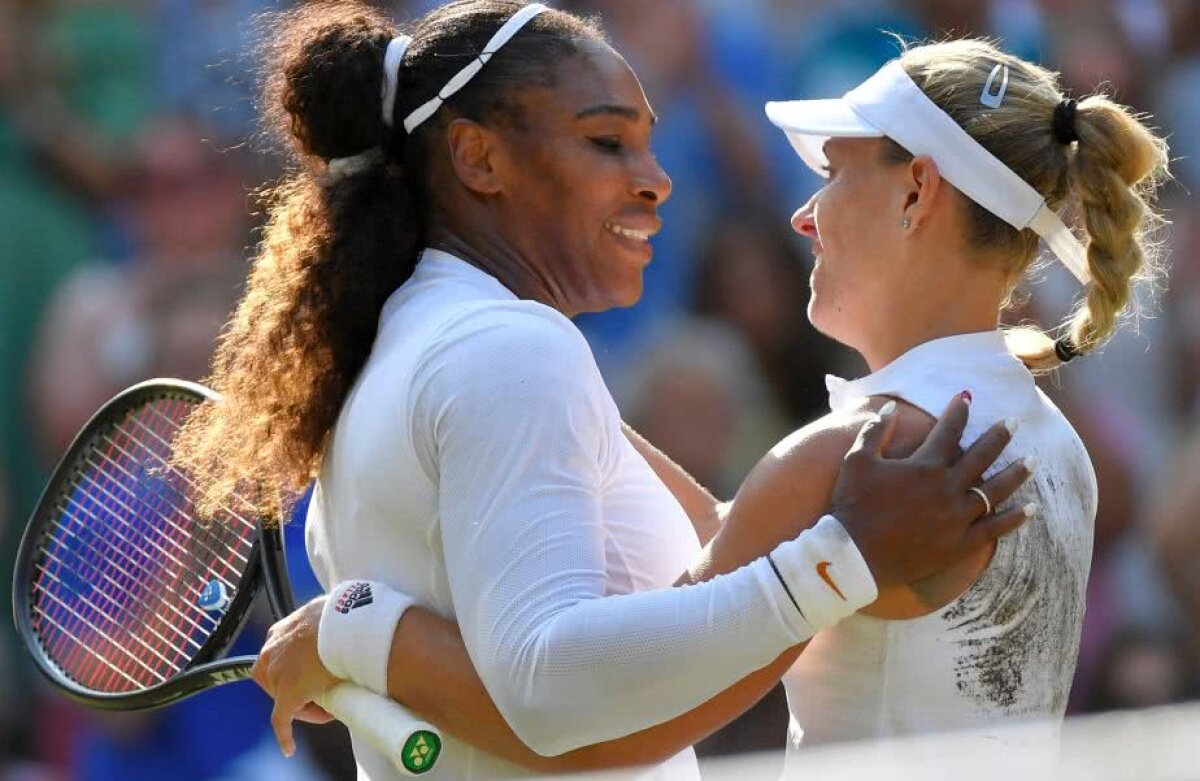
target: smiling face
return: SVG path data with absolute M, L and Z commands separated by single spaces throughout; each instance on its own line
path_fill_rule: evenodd
M 908 186 L 907 167 L 887 161 L 883 154 L 883 138 L 833 138 L 826 143 L 825 150 L 829 162 L 827 183 L 792 216 L 794 230 L 811 239 L 815 263 L 811 278 L 812 295 L 808 310 L 811 323 L 824 334 L 861 352 L 865 346 L 888 321 L 889 305 L 906 286 L 906 267 L 897 257 L 903 234 L 901 224 Z
M 504 181 L 498 206 L 509 224 L 509 242 L 546 280 L 559 310 L 570 315 L 635 304 L 642 294 L 642 273 L 654 255 L 648 239 L 661 228 L 657 208 L 670 194 L 672 184 L 650 150 L 651 129 L 655 119 L 637 77 L 617 53 L 601 42 L 585 42 L 577 55 L 559 63 L 554 87 L 529 87 L 519 95 L 520 119 L 501 132 L 500 166 Z

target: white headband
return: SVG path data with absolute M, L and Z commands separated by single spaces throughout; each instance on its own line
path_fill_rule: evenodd
M 383 69 L 382 105 L 383 121 L 387 127 L 393 127 L 393 116 L 398 88 L 398 71 L 403 57 L 413 40 L 410 36 L 403 35 L 393 38 L 388 44 L 385 55 Z
M 1085 286 L 1090 281 L 1086 253 L 1081 243 L 1035 189 L 972 138 L 961 126 L 925 95 L 895 59 L 840 99 L 775 102 L 766 104 L 768 119 L 785 131 L 800 157 L 821 176 L 828 162 L 822 146 L 829 137 L 889 137 L 914 155 L 927 155 L 935 161 L 942 176 L 971 199 L 1018 230 L 1032 228 L 1073 275 Z M 1003 96 L 1003 89 L 999 95 L 989 95 L 997 104 Z
M 479 56 L 450 79 L 437 96 L 413 111 L 403 122 L 406 133 L 410 134 L 437 111 L 444 102 L 461 89 L 476 75 L 495 53 L 517 34 L 531 20 L 547 8 L 543 5 L 535 3 L 523 7 L 498 29 L 485 45 L 484 50 Z M 410 36 L 400 35 L 391 40 L 386 49 L 383 67 L 382 100 L 383 121 L 387 127 L 392 127 L 398 88 L 400 63 L 413 41 Z M 383 158 L 376 148 L 353 156 L 330 159 L 328 166 L 329 176 L 338 179 L 367 170 Z
M 437 111 L 443 103 L 460 90 L 474 77 L 491 58 L 498 51 L 530 21 L 539 14 L 548 9 L 543 5 L 535 3 L 524 6 L 503 24 L 485 45 L 482 53 L 450 79 L 436 96 L 412 112 L 403 122 L 405 131 L 410 134 Z

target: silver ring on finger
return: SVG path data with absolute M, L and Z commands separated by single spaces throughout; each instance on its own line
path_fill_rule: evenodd
M 980 488 L 976 486 L 972 486 L 968 490 L 980 498 L 984 504 L 985 508 L 984 516 L 993 514 L 993 506 L 985 492 Z

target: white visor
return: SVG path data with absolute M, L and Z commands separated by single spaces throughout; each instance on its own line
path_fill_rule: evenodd
M 824 143 L 831 137 L 888 137 L 916 156 L 924 155 L 933 158 L 942 176 L 966 196 L 1017 229 L 1033 229 L 1074 276 L 1085 286 L 1090 280 L 1085 249 L 1072 232 L 1048 206 L 1038 192 L 982 146 L 924 94 L 895 59 L 863 83 L 838 99 L 771 102 L 765 106 L 769 120 L 784 131 L 803 161 L 821 176 L 827 176 Z

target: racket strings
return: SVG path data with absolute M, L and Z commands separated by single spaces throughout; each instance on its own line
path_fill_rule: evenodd
M 138 533 L 119 512 L 104 518 L 70 496 L 57 507 L 64 512 L 75 509 L 98 527 L 103 525 L 106 520 L 116 520 L 136 537 Z M 102 551 L 85 541 L 84 545 L 90 550 L 99 554 L 97 560 L 110 563 L 123 574 L 131 579 L 131 584 L 137 584 L 140 580 L 120 566 L 121 562 L 135 565 L 138 560 L 130 557 L 126 551 L 119 547 L 111 547 Z M 94 489 L 112 500 L 123 510 L 131 515 L 137 512 L 127 503 L 122 501 L 106 488 L 89 475 L 86 484 L 76 483 L 77 488 Z M 143 557 L 152 557 L 154 553 L 139 546 L 121 533 L 119 529 L 109 526 L 108 531 L 135 553 Z M 180 567 L 187 567 L 182 561 L 156 543 L 153 538 L 144 537 L 157 552 L 168 558 Z M 159 585 L 180 596 L 179 592 L 172 588 L 171 583 L 161 578 L 156 571 L 150 571 L 150 575 Z M 159 512 L 159 518 L 172 526 L 175 531 L 185 533 L 184 529 L 171 522 L 169 515 Z M 63 526 L 63 531 L 76 539 L 81 539 L 71 531 L 70 526 Z M 223 577 L 222 582 L 228 587 L 233 588 L 232 580 Z M 190 557 L 191 553 L 176 543 L 180 551 Z M 248 560 L 230 548 L 244 564 Z M 127 470 L 121 469 L 126 477 L 135 477 Z M 235 579 L 240 576 L 240 569 L 232 574 Z M 207 548 L 215 557 L 219 555 L 214 549 Z M 130 491 L 129 496 L 136 501 L 137 497 Z M 88 459 L 93 466 L 101 467 Z M 95 492 L 88 495 L 94 497 Z
M 74 597 L 75 609 L 56 597 L 48 607 L 57 609 L 75 622 L 56 622 L 61 629 L 91 631 L 90 635 L 111 656 L 116 653 L 119 667 L 141 667 L 164 668 L 167 673 L 173 672 L 194 655 L 200 645 L 175 627 L 181 623 L 164 614 L 164 610 L 186 619 L 169 599 L 159 599 L 131 587 L 119 588 L 121 584 L 106 573 L 100 578 L 103 582 L 96 592 L 105 595 L 94 599 L 86 599 L 86 592 L 54 576 L 55 564 L 61 565 L 68 563 L 49 552 L 48 574 L 53 578 L 48 585 L 44 579 L 39 585 L 44 592 L 57 587 Z M 135 631 L 128 628 L 120 629 L 121 621 L 128 621 L 126 614 L 135 612 L 143 616 Z M 95 577 L 95 567 L 76 568 L 72 574 Z M 216 622 L 212 620 L 195 635 L 202 639 L 210 633 Z M 79 652 L 78 643 L 73 643 L 75 654 L 66 661 L 78 661 Z M 125 595 L 121 602 L 111 597 L 113 593 Z M 154 578 L 156 586 L 163 588 L 162 578 Z M 124 573 L 129 571 L 118 564 L 115 570 Z M 135 653 L 119 646 L 128 644 Z M 176 592 L 167 583 L 165 591 Z M 85 555 L 85 551 L 79 550 L 76 557 Z M 145 641 L 136 632 L 145 632 Z M 173 641 L 164 632 L 177 636 Z M 200 625 L 191 622 L 192 631 Z M 138 656 L 144 661 L 140 664 L 133 656 Z M 136 584 L 136 580 L 128 580 L 127 584 Z M 96 546 L 85 546 L 93 551 Z M 163 678 L 163 673 L 153 677 Z
M 250 531 L 254 530 L 255 523 L 223 503 L 220 507 L 227 513 L 231 519 L 235 520 Z M 161 435 L 134 415 L 132 422 L 153 437 L 170 452 L 170 443 L 162 439 Z M 177 470 L 172 469 L 172 473 L 186 483 L 188 487 L 195 488 L 195 482 L 184 473 Z M 160 420 L 171 421 L 155 408 L 151 407 L 144 410 L 147 414 Z M 236 493 L 232 498 L 238 499 L 244 506 L 246 511 L 252 514 L 255 512 L 255 507 Z
M 84 527 L 81 516 L 75 516 L 79 523 L 78 535 L 69 525 L 59 525 L 70 539 L 57 538 L 53 551 L 43 543 L 44 554 L 51 564 L 40 568 L 50 576 L 55 576 L 57 564 L 64 577 L 54 577 L 52 583 L 47 586 L 45 574 L 35 584 L 43 593 L 54 597 L 44 606 L 35 601 L 35 613 L 45 616 L 55 614 L 63 620 L 50 623 L 66 633 L 69 652 L 55 659 L 67 669 L 80 661 L 80 655 L 88 656 L 86 644 L 80 642 L 76 634 L 84 634 L 109 655 L 115 655 L 119 664 L 106 664 L 124 673 L 123 667 L 138 667 L 136 655 L 129 653 L 118 640 L 97 625 L 97 619 L 104 618 L 103 623 L 122 637 L 137 637 L 129 628 L 119 631 L 120 621 L 85 596 L 92 591 L 87 586 L 100 572 L 99 563 L 107 561 L 111 569 L 126 571 L 111 555 L 114 546 L 111 540 L 106 550 L 91 544 L 97 529 L 104 529 L 104 523 L 84 505 L 75 503 L 92 524 Z M 146 599 L 146 593 L 138 593 L 136 578 L 123 588 L 105 592 L 110 604 L 120 607 L 115 616 L 130 612 Z M 59 583 L 63 596 L 57 596 L 51 587 Z M 120 539 L 126 539 L 115 529 L 108 529 Z M 102 578 L 112 585 L 117 583 L 112 577 Z M 118 602 L 111 594 L 120 594 L 124 601 Z M 80 495 L 77 487 L 73 495 Z M 73 515 L 67 514 L 68 523 Z M 88 558 L 87 552 L 96 554 Z M 100 679 L 93 677 L 93 684 Z
M 193 620 L 176 606 L 181 597 L 188 599 L 195 595 L 180 594 L 170 581 L 185 582 L 196 578 L 188 578 L 179 571 L 165 571 L 172 581 L 165 580 L 153 570 L 149 570 L 150 577 L 134 578 L 127 566 L 138 567 L 128 556 L 113 556 L 113 551 L 122 552 L 121 541 L 140 552 L 143 559 L 150 554 L 128 542 L 116 529 L 109 529 L 116 532 L 118 544 L 102 549 L 86 542 L 75 549 L 75 565 L 70 571 L 77 576 L 93 580 L 98 576 L 106 587 L 97 590 L 112 611 L 87 598 L 80 589 L 71 589 L 76 597 L 107 620 L 109 625 L 118 625 L 123 614 L 135 611 L 146 612 L 145 601 L 153 599 L 157 621 L 148 620 L 138 625 L 138 631 L 146 631 L 172 656 L 168 658 L 127 629 L 123 635 L 136 640 L 142 648 L 159 657 L 174 672 L 195 654 L 201 646 L 192 636 L 207 637 L 217 623 L 213 618 L 203 622 L 205 626 Z M 106 557 L 111 570 L 121 575 L 125 583 L 118 583 L 110 572 L 99 570 L 85 557 L 89 553 L 94 557 Z M 54 555 L 53 549 L 47 549 L 46 556 L 52 562 L 70 567 L 69 563 Z M 154 586 L 171 598 L 155 599 Z M 176 635 L 181 644 L 164 636 L 163 631 Z M 66 529 L 71 539 L 78 545 L 79 536 Z M 191 627 L 189 633 L 179 629 L 180 621 Z M 114 598 L 113 594 L 123 595 L 121 602 Z M 164 607 L 177 621 L 164 614 Z M 124 558 L 126 566 L 121 564 L 119 558 Z M 114 638 L 104 638 L 115 642 Z
M 53 616 L 35 608 L 35 614 L 48 625 L 60 631 L 65 643 L 72 644 L 93 660 L 132 685 L 129 689 L 137 689 L 144 688 L 141 681 L 130 676 L 103 654 L 84 641 L 77 638 L 74 631 L 55 620 Z M 111 687 L 105 690 L 112 691 Z
M 126 603 L 116 603 L 113 597 L 106 592 L 106 596 L 124 609 L 128 601 L 140 598 L 143 591 L 149 588 L 151 584 L 139 579 L 115 560 L 110 562 L 113 568 L 125 579 L 125 583 L 119 583 L 112 578 L 111 572 L 98 569 L 94 565 L 77 556 L 75 562 L 69 563 L 59 558 L 47 547 L 42 547 L 42 551 L 47 558 L 67 569 L 76 566 L 87 568 L 94 574 L 105 580 L 108 584 L 126 595 Z M 181 611 L 175 605 L 169 605 L 180 619 L 194 628 L 210 632 L 213 627 L 204 628 L 191 617 Z M 152 571 L 149 576 L 154 579 L 155 584 L 162 587 L 176 596 L 187 598 L 175 590 L 170 583 L 164 580 Z M 111 551 L 98 548 L 85 541 L 78 543 L 99 557 L 106 557 Z M 62 532 L 74 540 L 81 539 L 65 527 Z M 188 636 L 175 626 L 176 632 Z M 42 569 L 42 565 L 36 562 L 35 567 Z M 80 576 L 86 573 L 77 572 Z
M 118 629 L 120 609 L 113 614 L 99 604 L 102 601 L 112 608 L 124 608 L 126 613 L 137 608 L 137 604 L 147 599 L 145 594 L 139 594 L 136 590 L 129 588 L 108 591 L 105 599 L 90 600 L 84 598 L 79 589 L 70 589 L 71 584 L 62 583 L 62 578 L 54 578 L 56 582 L 71 590 L 79 603 L 74 611 L 67 609 L 66 614 L 75 620 L 63 624 L 61 620 L 57 624 L 73 636 L 74 652 L 74 659 L 78 660 L 79 650 L 78 638 L 71 630 L 73 626 L 83 630 L 85 634 L 99 644 L 107 646 L 106 650 L 110 656 L 115 649 L 118 654 L 118 667 L 134 668 L 133 673 L 143 672 L 143 667 L 160 668 L 166 667 L 166 672 L 173 672 L 180 664 L 194 655 L 194 651 L 189 651 L 164 636 L 162 631 L 179 634 L 179 630 L 175 630 L 175 625 L 180 622 L 163 616 L 163 600 L 150 600 L 150 604 L 140 612 L 145 613 L 146 609 L 155 614 L 154 618 L 148 617 L 139 624 L 139 631 L 144 630 L 150 642 L 140 639 L 136 633 L 129 630 L 122 632 Z M 75 566 L 75 570 L 82 570 L 82 576 L 96 577 L 96 566 Z M 80 559 L 87 558 L 83 547 L 96 551 L 96 546 L 81 546 L 76 553 L 77 564 Z M 132 654 L 126 649 L 117 647 L 128 638 L 133 642 L 131 646 L 136 653 Z M 159 576 L 153 579 L 160 588 L 165 587 L 169 590 L 175 590 Z M 114 578 L 106 574 L 102 579 L 111 589 L 113 584 L 120 585 Z M 124 603 L 116 601 L 112 596 L 113 593 L 125 595 Z M 52 554 L 50 558 L 54 563 L 67 564 L 62 559 Z M 127 572 L 126 567 L 113 561 L 116 571 Z M 54 599 L 57 604 L 49 607 L 67 607 L 62 599 Z M 168 572 L 171 578 L 179 579 L 179 572 Z M 144 662 L 139 662 L 131 656 L 140 656 Z M 72 534 L 74 541 L 78 546 L 78 536 Z M 156 624 L 161 624 L 163 631 L 156 630 Z M 114 548 L 114 544 L 109 542 L 109 552 Z M 172 607 L 172 603 L 167 599 L 166 607 Z M 126 538 L 118 532 L 120 541 Z M 122 549 L 118 542 L 114 549 Z M 104 626 L 108 627 L 112 634 L 104 630 Z M 53 576 L 54 568 L 52 563 L 50 570 Z M 108 685 L 113 684 L 114 680 L 109 680 Z M 89 615 L 96 620 L 88 620 Z M 154 677 L 162 678 L 161 673 Z M 187 643 L 196 647 L 196 643 Z M 206 636 L 206 631 L 199 636 Z M 96 515 L 90 512 L 85 515 Z M 136 584 L 136 580 L 129 583 Z M 105 589 L 100 589 L 103 594 Z
M 54 591 L 41 588 L 40 591 L 74 618 L 97 634 L 111 645 L 161 682 L 167 678 L 143 660 L 141 656 L 128 650 L 123 642 L 111 636 L 89 618 L 58 598 Z M 122 626 L 120 622 L 101 611 L 84 597 L 83 602 L 94 609 L 96 614 L 106 617 L 118 630 L 122 630 L 129 638 L 141 645 L 170 666 L 172 662 L 160 654 L 135 634 L 131 628 Z M 51 575 L 51 580 L 62 583 Z M 46 615 L 45 610 L 38 610 L 42 615 Z
M 35 594 L 40 590 L 61 608 L 82 624 L 86 625 L 78 611 L 73 609 L 43 584 L 41 573 L 60 584 L 62 589 L 107 619 L 110 625 L 121 625 L 116 617 L 130 611 L 134 605 L 147 597 L 145 584 L 139 589 L 138 579 L 117 564 L 116 568 L 124 577 L 125 583 L 115 581 L 109 572 L 98 570 L 77 559 L 74 564 L 64 561 L 48 548 L 43 547 L 43 554 L 62 571 L 78 576 L 99 576 L 109 588 L 98 590 L 115 610 L 115 615 L 90 602 L 79 590 L 55 575 L 55 571 L 41 562 L 35 563 L 35 571 L 39 576 L 34 583 Z M 175 642 L 168 640 L 153 624 L 147 623 L 141 626 L 160 640 L 163 645 L 175 651 L 181 660 L 169 664 L 170 672 L 176 672 L 187 659 L 193 658 L 202 646 L 193 636 L 207 637 L 217 625 L 217 621 L 209 616 L 204 627 L 170 601 L 163 601 L 162 605 L 175 614 L 176 618 L 192 627 L 192 633 L 184 632 L 175 620 L 164 622 L 163 626 L 178 636 Z M 65 669 L 69 669 L 65 661 L 77 661 L 79 655 L 88 648 L 77 638 L 70 635 L 70 628 L 56 624 L 57 629 L 69 633 L 61 638 L 69 643 L 74 652 L 66 658 L 54 657 Z M 32 607 L 35 616 L 49 618 L 49 614 L 35 598 Z M 87 544 L 87 550 L 101 556 L 107 555 L 106 551 Z M 113 593 L 126 595 L 124 601 L 119 602 L 113 597 Z M 156 578 L 157 583 L 173 591 L 163 580 Z M 127 627 L 124 634 L 137 638 Z M 91 571 L 80 572 L 80 563 Z M 109 638 L 114 647 L 117 642 Z M 183 646 L 191 646 L 190 652 Z
M 164 655 L 160 650 L 143 639 L 127 627 L 110 617 L 108 613 L 89 600 L 83 597 L 82 601 L 98 615 L 108 617 L 111 631 L 118 635 L 122 634 L 127 635 L 126 639 L 139 645 L 162 663 L 167 671 L 178 669 L 178 661 Z M 109 636 L 106 632 L 57 596 L 56 592 L 46 590 L 38 586 L 45 596 L 73 618 L 92 629 L 114 647 L 122 648 L 122 640 Z M 149 628 L 162 645 L 181 655 L 188 653 L 153 629 Z M 42 617 L 52 622 L 54 617 L 39 605 L 33 609 Z M 166 680 L 161 668 L 156 666 L 149 670 L 153 676 Z M 59 585 L 65 585 L 52 573 L 46 573 L 50 580 Z M 142 667 L 147 665 L 136 656 L 123 650 L 120 652 L 132 656 Z
M 187 535 L 187 531 L 173 521 L 170 513 L 176 512 L 192 523 L 196 522 L 180 507 L 167 507 L 165 512 L 140 499 L 132 488 L 119 484 L 116 488 L 124 493 L 130 500 L 141 503 L 148 509 L 159 512 L 159 519 L 177 531 Z M 123 510 L 131 514 L 138 513 L 127 502 L 113 493 L 108 487 L 97 482 L 91 473 L 85 473 L 85 479 L 90 485 L 84 486 L 80 483 L 76 483 L 76 487 L 93 488 L 104 494 Z M 102 472 L 111 467 L 123 472 L 123 476 L 137 481 L 137 476 L 128 472 L 117 462 L 99 464 L 89 458 L 87 464 Z M 231 553 L 245 564 L 248 559 L 226 542 L 226 552 Z M 182 566 L 182 564 L 172 553 L 156 546 L 158 552 Z M 185 556 L 190 554 L 174 537 L 168 537 L 167 541 L 174 544 Z M 205 545 L 208 553 L 217 558 L 223 554 Z M 135 457 L 118 447 L 121 452 L 131 458 Z
M 94 690 L 112 692 L 137 690 L 163 682 L 186 667 L 216 629 L 251 557 L 256 530 L 254 522 L 226 507 L 229 518 L 206 524 L 197 521 L 188 491 L 192 481 L 169 464 L 173 436 L 194 404 L 186 400 L 158 399 L 129 414 L 89 442 L 67 487 L 60 494 L 51 528 L 43 535 L 35 567 L 30 616 L 49 656 L 69 677 Z M 219 596 L 202 605 L 202 594 Z

